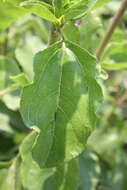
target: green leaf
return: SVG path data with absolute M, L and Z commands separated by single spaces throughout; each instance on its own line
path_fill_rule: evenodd
M 2 56 L 0 56 L 0 89 L 3 89 L 9 86 L 12 82 L 10 79 L 10 77 L 20 73 L 20 71 L 16 63 L 13 59 Z
M 33 126 L 37 126 L 40 130 L 40 132 L 36 142 L 33 147 L 33 157 L 39 165 L 41 167 L 50 167 L 55 166 L 61 163 L 61 162 L 68 161 L 79 155 L 83 150 L 87 139 L 94 125 L 95 121 L 94 104 L 101 92 L 100 88 L 95 79 L 96 69 L 96 60 L 89 53 L 84 50 L 80 50 L 81 54 L 79 52 L 79 47 L 73 44 L 68 42 L 67 44 L 74 53 L 77 52 L 76 57 L 68 50 L 60 49 L 61 43 L 57 43 L 54 45 L 37 54 L 35 58 L 35 78 L 33 84 L 25 88 L 22 95 L 21 104 L 21 112 L 24 120 L 29 127 Z M 77 56 L 79 60 L 76 59 Z M 61 53 L 63 54 L 61 57 Z
M 127 42 L 125 41 L 121 43 L 117 42 L 118 43 L 114 42 L 110 43 L 105 50 L 105 51 L 101 59 L 101 64 L 103 68 L 109 70 L 113 70 L 126 69 L 127 67 L 127 56 L 126 58 L 127 50 Z
M 68 163 L 57 168 L 44 169 L 40 169 L 36 163 L 32 160 L 32 154 L 31 156 L 32 147 L 36 140 L 37 135 L 38 135 L 36 131 L 34 131 L 26 137 L 22 144 L 20 148 L 20 152 L 22 159 L 21 170 L 21 174 L 23 185 L 26 189 L 33 190 L 50 190 L 48 189 L 57 190 L 65 190 L 63 189 L 69 190 L 71 189 L 76 190 L 78 179 L 78 174 L 77 176 L 78 171 L 77 164 L 75 160 L 72 161 Z
M 15 158 L 12 165 L 11 166 L 8 170 L 6 174 L 6 177 L 2 185 L 1 190 L 22 190 L 22 187 L 20 173 L 20 166 L 21 160 L 19 156 Z
M 24 124 L 23 122 L 20 114 L 19 111 L 15 111 L 11 110 L 1 101 L 0 102 L 0 111 L 2 114 L 6 114 L 6 115 L 5 120 L 4 118 L 2 115 L 3 121 L 4 119 L 7 123 L 8 121 L 12 127 L 13 126 L 15 129 L 16 130 L 20 132 L 21 134 L 22 130 L 24 132 L 28 131 L 28 130 Z M 0 124 L 4 127 L 4 131 L 5 130 L 8 128 L 6 127 L 2 124 Z M 10 126 L 7 127 L 10 129 Z M 2 120 L 1 121 L 2 123 Z
M 54 14 L 51 12 L 52 7 L 50 5 L 40 1 L 34 1 L 36 2 L 32 1 L 34 2 L 30 1 L 26 1 L 20 4 L 26 9 L 26 11 L 27 9 L 29 13 L 33 13 L 36 14 L 36 15 L 41 17 L 45 19 L 51 21 L 49 22 L 53 22 L 57 23 L 58 21 Z
M 1 169 L 0 172 L 0 186 L 1 188 L 3 184 L 7 174 L 7 170 L 5 169 Z
M 101 59 L 104 60 L 107 58 L 109 59 L 109 57 L 112 61 L 113 59 L 117 62 L 127 62 L 126 53 L 127 55 L 127 42 L 125 41 L 121 42 L 123 43 L 119 42 L 113 42 L 108 45 L 103 54 Z
M 0 169 L 7 168 L 9 168 L 12 163 L 12 161 L 0 161 Z
M 19 45 L 16 48 L 15 52 L 16 58 L 18 61 L 24 72 L 27 76 L 30 81 L 34 80 L 33 79 L 33 74 L 34 76 L 33 69 L 33 60 L 34 56 L 36 53 L 44 48 L 40 38 L 36 36 L 33 36 L 29 34 L 28 36 L 28 33 L 25 37 L 25 40 L 21 40 Z M 35 25 L 37 28 L 36 24 Z
M 36 139 L 37 135 L 38 135 L 36 131 L 33 131 L 26 137 L 21 145 L 20 149 L 21 159 L 22 157 L 21 170 L 21 174 L 23 186 L 27 189 L 32 190 L 42 190 L 42 186 L 45 180 L 52 174 L 54 170 L 53 169 L 49 169 L 41 170 L 35 162 L 33 161 L 32 156 L 32 147 Z
M 75 26 L 74 23 L 75 22 L 69 21 L 66 23 L 65 24 L 62 28 L 61 30 L 63 35 L 65 39 L 71 41 L 71 42 L 79 44 L 80 40 L 80 35 L 78 27 Z
M 13 4 L 18 5 L 19 3 L 23 1 L 24 0 L 13 0 Z M 8 3 L 12 3 L 12 0 L 2 0 L 3 2 Z
M 99 181 L 101 171 L 99 170 L 101 170 L 99 164 L 99 159 L 96 154 L 88 150 L 85 150 L 79 157 L 79 162 L 80 178 L 81 181 L 80 190 L 95 190 Z
M 77 45 L 70 42 L 66 42 L 66 46 L 74 53 L 77 59 L 82 67 L 84 73 L 85 79 L 84 81 L 86 81 L 88 89 L 89 96 L 90 108 L 91 106 L 90 112 L 93 116 L 94 115 L 93 113 L 94 109 L 94 105 L 96 101 L 100 101 L 102 98 L 102 91 L 100 86 L 97 81 L 97 77 L 98 73 L 97 68 L 97 61 L 95 57 L 90 54 L 89 53 L 89 52 L 82 48 L 81 48 Z M 91 120 L 92 123 L 94 123 L 94 118 L 92 115 L 93 121 Z
M 55 14 L 57 18 L 58 16 L 58 18 L 62 15 L 62 11 L 64 0 L 53 0 L 54 10 L 55 8 Z
M 107 61 L 102 62 L 102 64 L 101 64 L 104 69 L 111 70 L 116 70 L 127 69 L 127 63 L 114 63 L 116 62 L 109 60 L 105 60 Z
M 0 2 L 0 29 L 4 29 L 8 27 L 14 22 L 16 21 L 16 19 L 27 14 L 26 10 L 24 8 L 17 6 L 11 2 L 12 3 L 8 2 Z
M 90 51 L 90 52 L 94 52 L 98 45 L 100 39 L 99 38 L 97 35 L 97 32 L 102 29 L 101 19 L 95 14 L 97 13 L 89 13 L 88 15 L 83 18 L 82 18 L 80 26 L 77 28 L 79 28 L 80 36 L 80 45 L 81 47 L 86 49 Z
M 45 181 L 44 186 L 43 185 L 44 190 L 51 190 L 49 189 L 56 190 L 77 190 L 78 180 L 79 182 L 78 175 L 78 171 L 77 162 L 74 160 L 71 161 L 63 165 L 59 166 L 56 170 L 56 172 Z
M 22 87 L 24 87 L 28 85 L 29 83 L 27 78 L 25 74 L 23 73 L 10 77 L 10 79 L 16 83 L 18 85 Z
M 104 127 L 99 129 L 97 127 L 88 140 L 88 145 L 91 146 L 94 151 L 106 162 L 111 166 L 115 166 L 117 161 L 116 152 L 121 145 L 122 147 L 122 142 L 120 137 L 119 139 L 119 136 L 120 132 L 116 129 L 118 128 L 111 128 L 107 130 L 107 128 L 105 129 Z M 124 139 L 123 135 L 122 138 L 123 139 Z M 103 144 L 102 142 L 103 140 Z M 110 146 L 110 150 L 109 148 Z
M 102 187 L 107 190 L 122 190 L 120 189 L 126 190 L 127 185 L 126 182 L 127 177 L 126 174 L 126 167 L 122 161 L 122 163 L 117 165 L 117 167 L 111 168 L 107 167 L 107 165 L 102 162 L 101 165 L 101 171 L 100 182 L 98 186 L 98 189 Z M 123 154 L 122 156 L 124 156 Z
M 66 20 L 76 19 L 81 17 L 88 13 L 88 12 L 92 9 L 96 2 L 96 0 L 81 0 L 79 1 L 75 1 L 71 4 L 70 4 L 69 8 L 65 10 L 64 15 Z

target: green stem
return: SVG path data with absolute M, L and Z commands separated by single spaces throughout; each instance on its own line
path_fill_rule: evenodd
M 53 24 L 52 23 L 50 32 L 49 36 L 48 47 L 54 43 L 58 40 L 58 37 L 59 33 L 57 27 Z
M 8 38 L 9 28 L 5 30 L 5 37 L 4 41 L 0 44 L 0 54 L 6 56 L 7 55 L 8 47 Z

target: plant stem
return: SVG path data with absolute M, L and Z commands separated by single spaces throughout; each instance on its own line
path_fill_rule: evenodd
M 16 85 L 18 84 L 15 84 L 11 85 L 11 86 L 0 91 L 0 99 L 5 95 L 14 91 L 20 88 L 22 86 Z
M 96 55 L 99 60 L 101 56 L 111 37 L 115 29 L 120 21 L 120 20 L 127 8 L 127 0 L 123 0 L 123 2 L 122 2 L 120 7 L 118 11 L 115 16 L 114 16 L 110 25 L 106 33 L 99 46 L 96 52 Z
M 4 40 L 1 44 L 0 42 L 0 54 L 6 56 L 8 49 L 8 38 L 9 28 L 7 28 L 4 33 L 5 37 L 4 35 Z
M 3 46 L 3 55 L 6 55 L 8 50 L 8 38 L 9 28 L 7 28 L 6 31 L 6 36 Z
M 54 43 L 58 40 L 58 31 L 55 25 L 53 24 L 52 23 L 49 36 L 48 47 Z

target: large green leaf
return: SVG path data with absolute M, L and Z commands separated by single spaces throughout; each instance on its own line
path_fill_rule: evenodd
M 59 89 L 60 71 L 60 65 L 58 64 L 59 60 L 58 53 L 53 56 L 52 55 L 60 48 L 61 44 L 62 43 L 57 43 L 57 44 L 49 48 L 38 54 L 37 53 L 35 64 L 35 72 L 37 75 L 35 74 L 35 83 L 27 88 L 25 88 L 22 95 L 21 106 L 21 111 L 23 118 L 28 126 L 32 126 L 34 125 L 38 126 L 41 130 L 40 141 L 39 146 L 42 147 L 42 156 L 40 159 L 44 156 L 42 164 L 46 162 L 47 157 L 48 153 L 51 148 L 53 141 L 54 134 L 53 129 L 54 116 L 56 108 L 57 108 L 57 98 Z M 29 120 L 29 112 L 32 107 L 33 112 L 30 113 L 31 116 Z M 40 97 L 36 99 L 36 93 L 38 93 Z M 43 80 L 43 82 L 47 85 L 41 85 Z M 33 97 L 35 100 L 35 104 L 33 104 Z M 37 106 L 37 105 L 40 107 L 39 110 Z M 43 110 L 39 113 L 40 112 L 40 108 Z M 29 99 L 29 103 L 27 102 Z M 37 145 L 38 147 L 38 142 Z
M 94 104 L 101 92 L 100 88 L 95 79 L 96 69 L 96 59 L 83 49 L 79 50 L 79 47 L 73 44 L 68 42 L 67 45 L 75 54 L 76 52 L 76 57 L 67 49 L 61 47 L 60 49 L 61 43 L 57 43 L 54 45 L 37 54 L 35 58 L 35 78 L 33 84 L 25 88 L 22 95 L 21 106 L 21 112 L 24 120 L 29 127 L 33 126 L 37 126 L 40 130 L 40 132 L 36 142 L 33 148 L 33 156 L 40 166 L 41 167 L 50 167 L 55 166 L 59 164 L 64 161 L 68 161 L 77 156 L 83 151 L 87 139 L 94 125 L 95 121 Z M 76 58 L 78 56 L 78 61 Z

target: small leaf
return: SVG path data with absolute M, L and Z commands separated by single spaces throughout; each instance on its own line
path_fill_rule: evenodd
M 103 62 L 102 63 L 102 68 L 109 70 L 116 70 L 127 69 L 127 63 L 115 63 L 114 61 L 108 60 Z
M 22 87 L 24 87 L 28 85 L 29 83 L 27 78 L 25 74 L 24 73 L 20 73 L 22 74 L 19 74 L 15 76 L 10 77 L 11 81 L 12 80 L 17 84 Z
M 79 44 L 80 40 L 80 35 L 78 27 L 76 27 L 72 21 L 69 21 L 66 23 L 65 24 L 62 28 L 61 30 L 63 35 L 65 39 L 71 41 L 71 42 Z
M 127 42 L 125 41 L 121 42 L 113 42 L 108 45 L 103 54 L 101 60 L 106 60 L 104 59 L 109 58 L 113 60 L 113 59 L 117 62 L 127 62 L 126 53 L 127 55 Z
M 70 4 L 69 8 L 65 10 L 64 15 L 66 20 L 76 19 L 81 17 L 85 15 L 92 9 L 96 2 L 96 0 L 82 0 L 78 1 L 73 1 L 75 2 L 71 4 L 73 5 Z
M 22 3 L 21 2 L 21 6 L 22 6 L 27 10 L 28 10 L 29 13 L 33 13 L 36 14 L 36 15 L 41 17 L 52 22 L 58 22 L 58 21 L 54 14 L 49 10 L 53 8 L 50 6 L 50 5 L 40 1 L 34 1 L 36 2 L 32 1 L 26 1 Z
M 101 64 L 103 68 L 109 70 L 113 70 L 126 69 L 127 67 L 127 56 L 126 58 L 127 50 L 127 42 L 125 41 L 121 43 L 116 42 L 118 43 L 113 42 L 109 44 L 105 50 L 105 51 L 102 56 L 101 61 L 102 63 Z
M 58 17 L 59 18 L 62 14 L 62 10 L 64 1 L 62 0 L 53 0 L 54 10 L 55 8 L 55 13 L 56 17 Z
M 11 84 L 12 84 L 12 80 L 11 82 L 10 77 L 20 73 L 20 70 L 16 63 L 13 59 L 5 57 L 6 56 L 0 56 L 0 89 L 3 89 L 7 87 Z
M 21 39 L 20 43 L 16 48 L 15 52 L 16 58 L 18 61 L 18 62 L 22 68 L 23 71 L 27 76 L 30 81 L 34 80 L 33 79 L 33 74 L 34 76 L 33 69 L 33 60 L 34 56 L 36 53 L 44 48 L 41 40 L 38 36 L 34 36 L 29 34 L 30 35 L 26 34 L 28 35 L 25 35 L 25 41 L 23 38 L 23 40 Z M 36 23 L 34 23 L 32 24 L 36 26 L 34 27 L 38 27 Z M 43 31 L 41 31 L 42 35 L 44 35 L 45 38 L 44 32 L 43 34 Z M 29 23 L 32 21 L 28 20 Z M 42 19 L 41 22 L 42 24 Z M 36 47 L 35 45 L 36 43 Z

